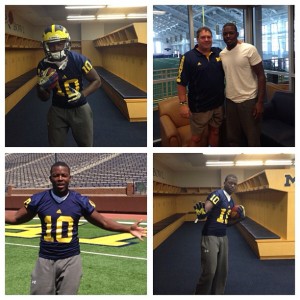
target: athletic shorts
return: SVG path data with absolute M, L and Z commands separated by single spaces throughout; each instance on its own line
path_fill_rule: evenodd
M 197 113 L 192 113 L 191 117 L 190 118 L 190 123 L 192 134 L 193 135 L 201 135 L 205 129 L 207 125 L 212 126 L 210 127 L 218 128 L 221 126 L 223 119 L 223 114 L 224 116 L 223 110 L 223 106 L 219 106 L 219 107 L 209 111 Z
M 46 259 L 40 257 L 37 259 L 35 267 L 31 275 L 31 286 L 30 295 L 76 295 L 79 288 L 80 282 L 82 275 L 82 263 L 80 255 L 76 255 L 71 257 L 63 259 L 58 260 L 54 260 Z

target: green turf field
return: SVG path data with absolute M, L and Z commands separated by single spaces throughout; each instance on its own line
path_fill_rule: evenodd
M 153 107 L 157 107 L 157 103 L 161 100 L 169 97 L 173 97 L 177 95 L 177 87 L 176 78 L 178 74 L 179 58 L 154 58 L 153 61 L 153 81 L 154 79 L 153 88 Z
M 83 265 L 83 275 L 78 295 L 147 295 L 147 244 L 146 239 L 142 242 L 128 234 L 122 234 L 105 231 L 86 222 L 82 222 L 79 231 L 81 254 Z M 5 251 L 5 295 L 29 295 L 30 275 L 38 255 L 39 245 L 39 239 L 38 234 L 40 231 L 37 226 L 39 223 L 38 219 L 25 224 L 16 226 L 5 225 L 5 230 L 6 236 L 5 240 L 6 244 Z M 17 235 L 23 237 L 7 236 L 9 235 Z M 142 223 L 141 226 L 147 226 Z

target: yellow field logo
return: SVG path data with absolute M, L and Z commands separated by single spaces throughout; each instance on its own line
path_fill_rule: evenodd
M 127 233 L 121 233 L 119 234 L 114 234 L 102 237 L 86 238 L 79 238 L 79 242 L 83 244 L 91 244 L 95 245 L 108 246 L 117 247 L 126 246 L 132 244 L 128 240 L 135 238 L 131 234 Z M 5 236 L 10 237 L 14 237 L 30 239 L 35 238 L 40 238 L 41 234 L 41 224 L 26 225 L 22 224 L 23 225 L 5 225 Z M 83 223 L 80 223 L 79 226 L 84 225 Z M 68 238 L 67 239 L 64 239 L 64 243 Z

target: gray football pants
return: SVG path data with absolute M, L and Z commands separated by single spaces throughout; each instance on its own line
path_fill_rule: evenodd
M 71 257 L 54 261 L 54 260 L 45 259 L 40 257 L 37 259 L 35 267 L 31 275 L 31 286 L 30 295 L 76 295 L 78 291 L 82 274 L 82 263 L 80 255 L 76 255 Z
M 202 236 L 201 247 L 201 263 L 202 273 L 196 288 L 195 294 L 210 295 L 223 295 L 224 293 L 228 270 L 228 241 L 227 236 L 220 237 L 212 236 Z
M 87 103 L 79 107 L 71 108 L 62 108 L 54 106 L 51 106 L 48 112 L 48 135 L 49 145 L 52 147 L 61 147 L 65 146 L 66 141 L 69 128 L 71 128 L 73 136 L 76 142 L 79 147 L 93 147 L 93 114 L 89 104 Z

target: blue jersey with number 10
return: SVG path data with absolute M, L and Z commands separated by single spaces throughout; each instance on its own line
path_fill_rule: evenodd
M 87 74 L 93 67 L 90 61 L 84 56 L 76 52 L 70 51 L 68 54 L 68 59 L 66 67 L 63 70 L 58 68 L 58 66 L 54 63 L 49 63 L 44 59 L 39 62 L 37 69 L 37 74 L 40 74 L 41 70 L 45 70 L 50 67 L 51 68 L 56 69 L 59 78 L 58 82 L 56 86 L 53 90 L 53 95 L 52 102 L 53 106 L 57 106 L 63 108 L 70 108 L 77 107 L 81 106 L 87 102 L 86 98 L 82 97 L 77 101 L 72 102 L 68 102 L 74 93 L 73 89 L 79 92 L 83 90 L 83 75 Z
M 212 193 L 208 196 L 207 200 L 213 203 L 213 207 L 209 213 L 206 221 L 204 225 L 202 233 L 203 235 L 218 236 L 225 236 L 229 217 L 231 210 L 234 205 L 232 198 L 229 202 L 224 192 L 224 190 L 220 189 Z
M 69 195 L 63 202 L 59 203 L 54 200 L 49 189 L 47 191 L 35 194 L 24 202 L 25 207 L 33 213 L 38 215 L 41 221 L 41 225 L 42 229 L 40 243 L 40 249 L 39 256 L 46 259 L 57 260 L 62 259 L 76 255 L 80 253 L 78 233 L 78 225 L 79 221 L 82 216 L 88 216 L 95 210 L 95 204 L 86 197 L 74 191 L 69 191 Z

